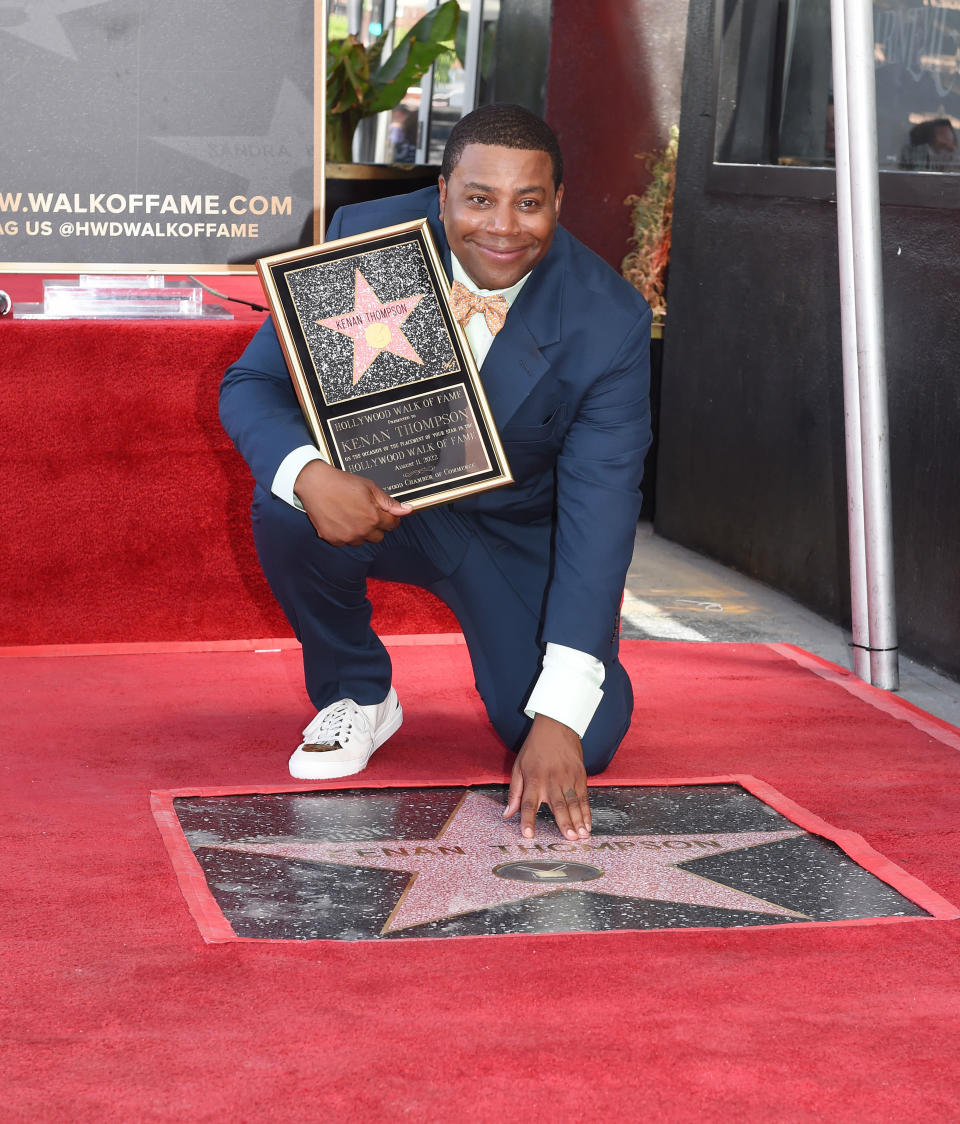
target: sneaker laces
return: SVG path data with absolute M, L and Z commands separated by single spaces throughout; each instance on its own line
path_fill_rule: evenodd
M 360 719 L 364 717 L 358 705 L 350 699 L 343 699 L 320 712 L 303 731 L 304 744 L 330 745 L 342 749 L 350 738 L 354 724 Z

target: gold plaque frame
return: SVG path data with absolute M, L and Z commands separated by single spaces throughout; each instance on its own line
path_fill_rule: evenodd
M 308 426 L 322 457 L 336 468 L 368 477 L 389 494 L 417 508 L 445 503 L 513 481 L 468 342 L 449 307 L 449 284 L 427 222 L 423 219 L 260 259 L 257 264 L 290 374 Z

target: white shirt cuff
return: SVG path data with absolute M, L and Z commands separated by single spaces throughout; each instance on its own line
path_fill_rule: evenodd
M 284 459 L 277 470 L 271 486 L 272 493 L 300 511 L 305 510 L 294 492 L 294 486 L 301 470 L 311 461 L 324 459 L 316 447 L 309 445 L 304 445 L 293 450 Z
M 547 643 L 541 673 L 525 707 L 525 714 L 532 719 L 537 713 L 552 718 L 571 728 L 582 738 L 603 696 L 601 688 L 605 674 L 603 663 L 587 653 L 558 644 Z

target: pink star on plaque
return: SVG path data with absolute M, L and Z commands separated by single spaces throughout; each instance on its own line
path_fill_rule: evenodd
M 603 835 L 576 842 L 567 841 L 555 826 L 538 828 L 535 841 L 521 838 L 518 827 L 502 820 L 500 803 L 483 794 L 467 792 L 435 838 L 346 842 L 242 842 L 217 844 L 217 849 L 248 852 L 331 864 L 410 872 L 412 878 L 382 929 L 383 934 L 572 888 L 611 896 L 681 903 L 807 920 L 805 915 L 680 868 L 676 864 L 700 857 L 744 849 L 802 835 L 801 830 L 673 835 Z
M 381 302 L 358 268 L 355 272 L 355 288 L 354 309 L 339 315 L 316 321 L 317 324 L 351 338 L 354 344 L 353 386 L 357 384 L 381 352 L 387 351 L 420 365 L 423 361 L 413 348 L 401 327 L 425 294 L 420 294 L 389 302 Z

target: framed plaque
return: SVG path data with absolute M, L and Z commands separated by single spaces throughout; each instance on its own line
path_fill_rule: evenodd
M 324 459 L 335 467 L 367 477 L 392 496 L 417 508 L 447 502 L 513 481 L 466 338 L 450 311 L 448 283 L 426 219 L 260 259 L 257 263 L 290 373 L 310 431 Z

